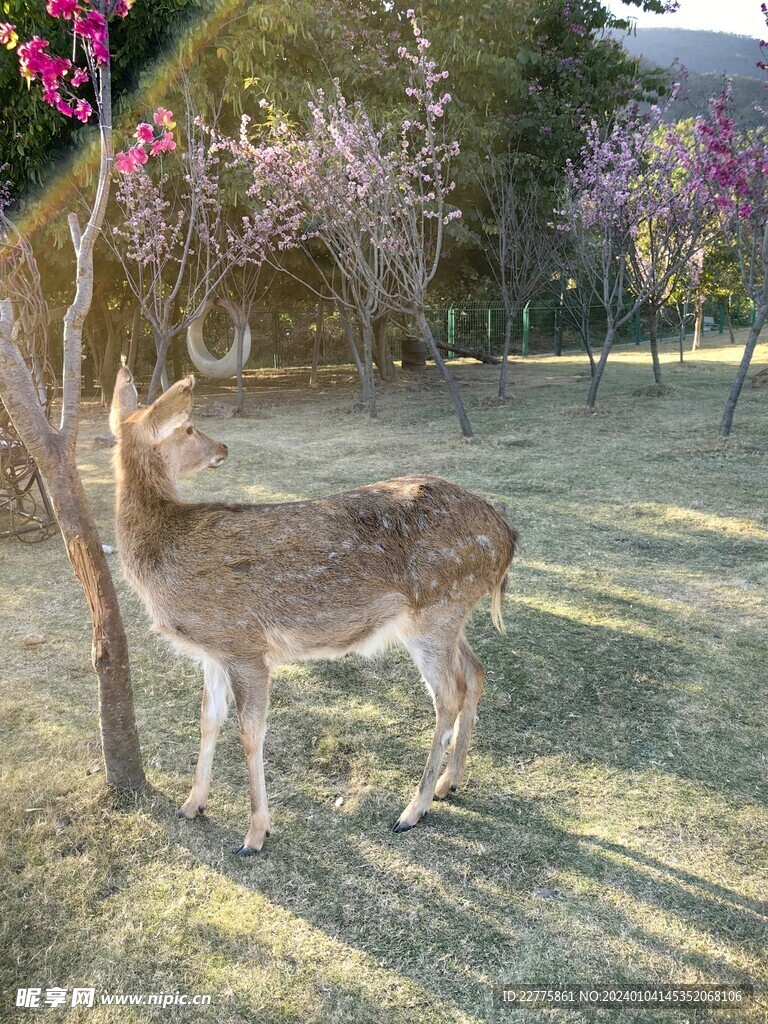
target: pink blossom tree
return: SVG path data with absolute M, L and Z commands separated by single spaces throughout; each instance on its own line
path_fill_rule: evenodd
M 428 54 L 429 44 L 408 11 L 416 42 L 415 53 L 402 46 L 398 54 L 407 67 L 409 83 L 405 91 L 409 106 L 387 129 L 376 128 L 361 102 L 349 106 L 336 85 L 330 101 L 322 94 L 309 106 L 310 120 L 304 132 L 279 118 L 273 123 L 271 144 L 266 148 L 274 170 L 270 180 L 258 173 L 265 151 L 262 145 L 253 146 L 253 156 L 246 137 L 238 144 L 243 159 L 255 159 L 258 180 L 250 194 L 262 198 L 262 188 L 270 189 L 274 206 L 288 203 L 291 217 L 295 211 L 290 197 L 296 197 L 305 217 L 299 241 L 317 269 L 322 269 L 315 246 L 320 243 L 336 271 L 335 278 L 325 273 L 324 283 L 341 305 L 353 310 L 363 337 L 363 397 L 371 413 L 375 415 L 376 401 L 372 367 L 375 322 L 389 312 L 414 319 L 448 385 L 464 435 L 473 436 L 458 388 L 436 345 L 426 317 L 426 293 L 440 265 L 447 225 L 461 214 L 448 203 L 454 184 L 450 176 L 450 161 L 458 152 L 457 143 L 442 131 L 442 119 L 452 96 L 443 90 L 448 72 L 438 70 Z
M 115 197 L 123 218 L 106 232 L 107 241 L 120 262 L 127 282 L 153 330 L 157 357 L 147 397 L 152 402 L 159 391 L 171 341 L 201 315 L 206 304 L 234 267 L 261 266 L 269 246 L 287 245 L 291 225 L 267 204 L 236 222 L 228 220 L 221 176 L 230 171 L 229 146 L 190 112 L 188 102 L 185 130 L 181 137 L 181 150 L 173 153 L 174 167 L 162 166 L 162 154 L 177 150 L 172 112 L 161 108 L 153 115 L 154 125 L 142 123 L 135 130 L 136 144 L 116 157 L 115 166 L 120 176 Z M 156 173 L 150 157 L 158 157 Z
M 653 141 L 663 112 L 656 107 L 649 118 L 636 117 L 615 124 L 605 139 L 595 121 L 588 126 L 579 166 L 567 164 L 564 221 L 570 235 L 574 277 L 605 311 L 606 327 L 601 353 L 591 380 L 587 404 L 593 409 L 604 370 L 617 334 L 650 299 L 656 314 L 679 276 L 698 249 L 704 211 L 695 177 L 682 172 L 678 146 Z M 660 380 L 657 351 L 653 346 L 656 380 Z
M 86 122 L 96 113 L 100 139 L 100 162 L 95 196 L 84 228 L 73 212 L 68 219 L 76 260 L 75 294 L 64 318 L 63 378 L 59 424 L 50 421 L 41 403 L 33 366 L 25 360 L 23 323 L 44 305 L 28 245 L 7 217 L 0 224 L 0 396 L 20 438 L 40 467 L 73 569 L 83 588 L 92 618 L 92 661 L 98 677 L 101 732 L 107 783 L 121 789 L 136 788 L 144 779 L 131 688 L 127 643 L 114 585 L 76 463 L 80 402 L 83 323 L 93 300 L 93 252 L 107 208 L 112 160 L 112 129 L 109 20 L 127 15 L 133 0 L 48 0 L 46 8 L 51 17 L 66 21 L 74 40 L 70 57 L 51 54 L 49 41 L 36 36 L 17 47 L 21 74 L 29 84 L 38 83 L 43 100 L 64 115 Z M 11 50 L 19 42 L 14 26 L 0 23 L 0 39 Z M 79 91 L 88 86 L 89 100 Z
M 236 149 L 237 156 L 253 168 L 253 182 L 248 193 L 258 207 L 270 207 L 286 222 L 301 218 L 296 240 L 311 268 L 312 286 L 306 273 L 299 279 L 318 293 L 321 302 L 330 298 L 360 325 L 364 351 L 358 367 L 361 372 L 361 404 L 374 418 L 377 414 L 376 388 L 373 372 L 374 322 L 387 311 L 387 257 L 389 238 L 387 195 L 380 183 L 396 169 L 383 144 L 383 135 L 374 129 L 360 103 L 349 107 L 335 82 L 331 99 L 321 91 L 309 106 L 310 119 L 305 132 L 279 117 L 273 122 L 270 140 L 255 145 L 242 135 Z M 275 254 L 276 267 L 286 270 L 286 263 Z M 353 355 L 358 354 L 353 340 Z
M 661 370 L 658 352 L 658 332 L 661 311 L 678 288 L 684 283 L 698 280 L 703 251 L 711 238 L 713 222 L 708 213 L 708 197 L 689 167 L 688 148 L 684 139 L 676 131 L 660 129 L 650 136 L 643 157 L 643 200 L 642 214 L 629 238 L 628 267 L 632 290 L 636 294 L 645 294 L 649 319 L 649 338 L 655 383 L 661 385 Z
M 719 431 L 721 437 L 728 437 L 731 431 L 735 410 L 759 336 L 768 316 L 768 135 L 763 127 L 751 132 L 739 128 L 732 110 L 730 88 L 710 100 L 709 116 L 698 119 L 694 127 L 697 148 L 694 155 L 693 168 L 712 203 L 724 238 L 728 241 L 737 257 L 743 286 L 755 305 L 755 320 L 751 328 L 737 373 L 731 388 Z

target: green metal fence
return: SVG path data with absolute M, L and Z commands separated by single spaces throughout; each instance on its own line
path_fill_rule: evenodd
M 530 303 L 513 318 L 510 352 L 517 355 L 541 354 L 559 349 L 583 348 L 583 321 L 587 319 L 589 343 L 599 348 L 605 335 L 606 319 L 602 306 L 592 305 L 586 318 L 581 311 L 570 309 L 554 300 L 549 302 Z M 506 316 L 503 307 L 468 303 L 429 311 L 428 319 L 436 338 L 447 345 L 498 356 L 503 350 Z M 694 328 L 695 308 L 691 307 L 669 307 L 660 318 L 658 339 L 662 342 L 677 341 L 692 334 Z M 647 344 L 649 340 L 648 316 L 645 310 L 640 310 L 619 332 L 615 343 Z M 725 333 L 726 309 L 722 303 L 709 301 L 704 306 L 704 333 Z M 732 326 L 737 329 L 754 322 L 754 305 L 745 300 L 732 303 L 729 313 Z
M 248 366 L 256 368 L 282 368 L 305 366 L 311 363 L 317 328 L 317 305 L 307 304 L 291 311 L 263 310 L 254 313 L 251 318 L 252 348 Z M 582 336 L 584 313 L 552 299 L 529 304 L 512 319 L 511 353 L 522 356 L 583 348 Z M 506 319 L 504 308 L 497 304 L 457 303 L 445 308 L 427 309 L 427 318 L 436 340 L 451 347 L 498 356 L 502 354 Z M 351 359 L 342 321 L 337 311 L 329 309 L 324 317 L 319 361 L 323 365 L 350 363 Z M 671 306 L 660 319 L 659 334 L 662 342 L 678 342 L 682 330 L 684 337 L 692 335 L 695 310 Z M 234 334 L 229 315 L 218 309 L 212 311 L 206 324 L 206 342 L 214 353 L 223 354 L 232 343 Z M 647 315 L 641 310 L 618 334 L 617 343 L 647 344 L 649 338 Z M 706 334 L 725 333 L 727 320 L 725 306 L 718 302 L 708 302 L 704 308 Z M 589 308 L 588 335 L 593 346 L 599 349 L 605 335 L 605 314 L 601 307 L 594 305 Z M 729 313 L 734 330 L 748 325 L 754 317 L 752 302 L 731 302 Z M 392 359 L 401 358 L 402 329 L 391 323 L 386 334 Z

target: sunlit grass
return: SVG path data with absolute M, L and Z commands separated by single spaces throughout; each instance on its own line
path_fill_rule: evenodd
M 199 670 L 176 659 L 149 629 L 138 599 L 118 583 L 131 645 L 136 708 L 150 788 L 133 800 L 104 794 L 86 604 L 57 539 L 37 547 L 0 543 L 0 612 L 3 624 L 0 701 L 6 805 L 1 828 L 5 906 L 0 931 L 3 1007 L 11 1007 L 18 986 L 93 986 L 99 991 L 212 993 L 211 1009 L 158 1011 L 164 1020 L 409 1024 L 438 1022 L 594 1020 L 586 1014 L 493 1013 L 490 987 L 502 981 L 756 981 L 765 985 L 765 709 L 768 434 L 768 392 L 746 386 L 728 443 L 715 436 L 740 349 L 712 338 L 680 367 L 674 345 L 661 350 L 666 391 L 654 394 L 647 348 L 622 347 L 611 356 L 594 417 L 584 412 L 589 369 L 581 352 L 514 362 L 508 403 L 497 402 L 494 368 L 454 361 L 478 440 L 460 440 L 446 393 L 430 370 L 426 391 L 409 376 L 381 390 L 378 422 L 351 412 L 355 385 L 348 370 L 324 370 L 317 393 L 282 402 L 279 389 L 301 387 L 306 376 L 273 370 L 249 375 L 249 418 L 199 421 L 202 429 L 226 441 L 232 454 L 221 470 L 191 480 L 186 495 L 245 501 L 296 500 L 414 471 L 439 473 L 505 504 L 522 540 L 505 605 L 508 636 L 493 632 L 486 603 L 474 615 L 468 633 L 488 672 L 464 791 L 403 836 L 388 830 L 421 774 L 433 718 L 417 673 L 405 653 L 285 667 L 274 678 L 265 763 L 274 830 L 262 856 L 242 862 L 231 855 L 246 828 L 248 780 L 234 720 L 221 732 L 208 815 L 190 824 L 176 820 L 174 808 L 186 795 L 196 759 L 200 689 Z M 113 543 L 110 453 L 90 443 L 106 427 L 106 414 L 91 406 L 81 437 L 81 466 L 107 543 Z M 104 1007 L 69 1012 L 67 1020 L 144 1022 L 146 1010 Z M 719 1022 L 765 1019 L 761 1008 L 713 1015 Z M 635 1011 L 621 1021 L 658 1022 L 658 1013 Z M 768 361 L 767 346 L 757 347 L 755 371 Z M 199 405 L 215 392 L 200 381 Z M 42 634 L 43 645 L 24 646 L 29 634 Z

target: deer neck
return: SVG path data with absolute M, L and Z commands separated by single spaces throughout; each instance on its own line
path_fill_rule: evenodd
M 176 485 L 169 473 L 165 460 L 155 447 L 137 447 L 128 440 L 120 443 L 116 458 L 116 496 L 118 517 L 123 518 L 127 513 L 130 518 L 145 519 L 149 509 L 154 516 L 164 507 L 178 504 L 180 500 Z

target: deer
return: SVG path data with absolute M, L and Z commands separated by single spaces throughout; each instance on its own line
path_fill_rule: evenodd
M 250 824 L 237 856 L 259 853 L 271 831 L 263 759 L 271 675 L 278 666 L 306 659 L 336 658 L 353 651 L 369 657 L 398 642 L 408 651 L 427 687 L 435 709 L 435 730 L 425 766 L 414 795 L 392 827 L 398 834 L 414 827 L 427 813 L 434 801 L 457 791 L 464 779 L 469 743 L 483 686 L 485 670 L 466 640 L 465 623 L 478 602 L 490 595 L 492 623 L 503 633 L 502 601 L 517 541 L 516 533 L 492 504 L 439 476 L 419 475 L 392 479 L 318 499 L 258 504 L 183 501 L 176 486 L 181 478 L 222 464 L 228 455 L 227 446 L 201 432 L 191 421 L 194 376 L 176 382 L 150 406 L 141 407 L 131 374 L 122 367 L 115 386 L 109 424 L 115 436 L 116 536 L 124 577 L 145 604 L 154 631 L 203 669 L 199 756 L 191 792 L 176 813 L 191 820 L 207 808 L 217 736 L 234 700 L 250 783 Z

